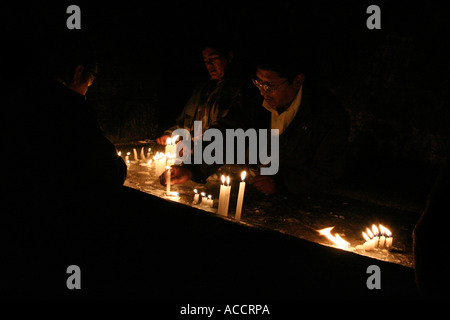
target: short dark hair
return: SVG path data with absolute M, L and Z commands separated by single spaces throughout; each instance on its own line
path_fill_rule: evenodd
M 215 36 L 210 36 L 205 39 L 202 40 L 200 44 L 200 51 L 202 51 L 208 48 L 214 49 L 221 56 L 226 58 L 230 58 L 230 52 L 234 51 L 228 40 L 224 37 L 220 35 L 213 35 Z
M 265 70 L 269 70 L 277 73 L 279 77 L 287 79 L 290 83 L 298 75 L 306 73 L 306 69 L 305 67 L 307 63 L 306 56 L 301 49 L 293 48 L 274 47 L 260 51 L 255 60 L 256 67 Z
M 98 62 L 98 58 L 96 53 L 92 46 L 85 40 L 72 38 L 62 42 L 58 50 L 58 54 L 56 64 L 56 77 L 67 83 L 72 82 L 75 70 L 78 65 L 82 65 L 84 69 L 82 73 L 82 80 L 87 80 L 90 73 L 97 74 Z

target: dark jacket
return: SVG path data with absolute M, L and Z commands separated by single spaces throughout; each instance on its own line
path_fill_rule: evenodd
M 322 88 L 306 84 L 304 87 L 302 101 L 299 110 L 287 129 L 280 135 L 279 144 L 280 169 L 276 177 L 278 185 L 290 193 L 305 193 L 324 190 L 334 185 L 344 173 L 345 161 L 350 124 L 348 116 L 345 110 L 338 100 L 329 92 Z
M 176 120 L 176 124 L 164 133 L 171 135 L 173 131 L 178 128 L 182 128 L 186 129 L 192 133 L 194 122 L 201 120 L 203 125 L 203 131 L 209 128 L 227 128 L 234 125 L 235 118 L 229 115 L 235 109 L 239 109 L 240 106 L 241 92 L 243 85 L 242 81 L 238 78 L 232 77 L 225 77 L 222 81 L 213 80 L 203 81 L 196 86 L 181 113 Z
M 40 156 L 40 165 L 38 169 L 45 180 L 40 182 L 57 183 L 52 186 L 88 187 L 121 186 L 126 178 L 126 166 L 122 158 L 117 155 L 114 145 L 104 136 L 98 123 L 93 109 L 83 96 L 67 88 L 59 82 L 55 83 L 43 89 L 38 100 L 38 129 L 37 136 L 42 146 Z

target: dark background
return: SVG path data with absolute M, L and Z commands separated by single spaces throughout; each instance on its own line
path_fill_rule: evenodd
M 416 4 L 411 2 L 319 1 L 281 1 L 263 2 L 223 1 L 219 3 L 191 1 L 112 2 L 108 4 L 76 3 L 81 9 L 81 30 L 68 30 L 66 9 L 72 2 L 62 1 L 58 4 L 2 5 L 3 43 L 2 76 L 13 87 L 30 87 L 48 77 L 54 57 L 54 47 L 63 38 L 75 37 L 84 39 L 95 47 L 100 58 L 99 76 L 86 95 L 94 106 L 105 135 L 114 143 L 148 138 L 153 139 L 172 123 L 183 107 L 197 81 L 207 76 L 198 47 L 202 40 L 213 35 L 224 37 L 234 48 L 237 63 L 251 76 L 253 71 L 251 63 L 255 52 L 273 44 L 273 39 L 281 39 L 294 47 L 306 48 L 314 59 L 310 63 L 312 77 L 322 82 L 342 101 L 351 118 L 348 184 L 363 184 L 367 187 L 424 196 L 433 182 L 439 166 L 446 158 L 450 141 L 449 124 L 448 26 L 445 1 Z M 368 30 L 366 8 L 375 3 L 381 8 L 381 30 Z M 3 106 L 4 113 L 10 108 L 24 108 L 18 104 L 14 106 Z

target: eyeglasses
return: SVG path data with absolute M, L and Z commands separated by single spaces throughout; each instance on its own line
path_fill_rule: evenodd
M 277 85 L 275 85 L 265 84 L 255 79 L 252 79 L 253 84 L 259 89 L 261 89 L 266 92 L 269 93 L 273 92 L 279 89 L 282 85 L 288 81 L 289 80 L 286 80 L 281 83 Z

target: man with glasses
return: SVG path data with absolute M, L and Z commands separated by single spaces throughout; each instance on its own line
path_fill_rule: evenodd
M 251 182 L 254 187 L 265 194 L 271 194 L 284 191 L 291 193 L 309 193 L 323 190 L 329 188 L 343 175 L 345 163 L 345 154 L 349 129 L 349 121 L 345 110 L 336 98 L 327 91 L 315 85 L 306 78 L 303 65 L 305 61 L 300 56 L 296 56 L 292 50 L 280 50 L 276 52 L 267 52 L 261 55 L 257 62 L 256 77 L 252 80 L 264 99 L 262 105 L 266 112 L 265 117 L 269 128 L 279 130 L 279 151 L 280 167 L 279 171 L 275 176 L 263 175 L 256 176 Z

